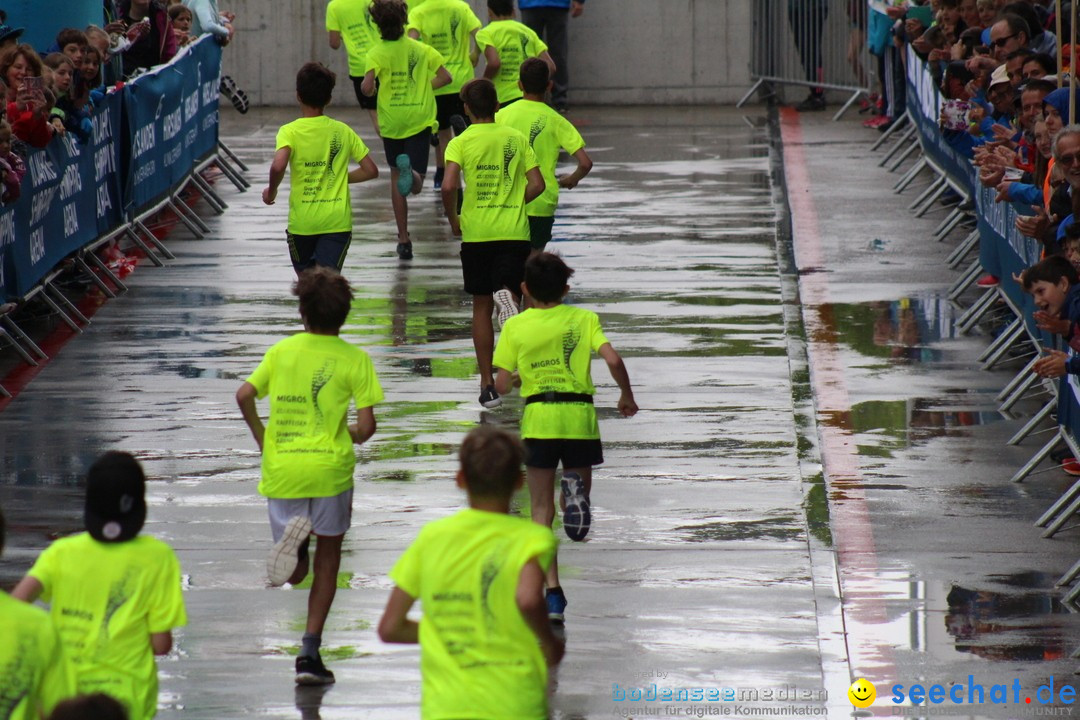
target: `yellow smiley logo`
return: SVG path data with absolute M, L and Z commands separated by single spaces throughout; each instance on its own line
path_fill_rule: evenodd
M 848 693 L 848 697 L 853 706 L 860 708 L 865 708 L 873 704 L 876 698 L 876 688 L 864 678 L 859 678 L 849 688 Z

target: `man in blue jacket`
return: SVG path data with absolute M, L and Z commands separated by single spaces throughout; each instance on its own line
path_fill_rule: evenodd
M 568 69 L 568 17 L 578 17 L 584 12 L 584 0 L 519 0 L 522 22 L 539 35 L 548 46 L 548 51 L 556 66 L 551 94 L 551 103 L 561 114 L 566 112 L 569 76 Z

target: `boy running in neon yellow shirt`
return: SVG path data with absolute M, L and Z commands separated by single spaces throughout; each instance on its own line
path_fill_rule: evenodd
M 445 58 L 447 69 L 454 78 L 451 83 L 436 90 L 435 97 L 437 110 L 438 138 L 434 184 L 435 189 L 440 189 L 445 170 L 445 149 L 453 134 L 452 126 L 456 124 L 460 129 L 464 129 L 464 110 L 460 97 L 460 91 L 464 84 L 474 76 L 478 55 L 475 43 L 475 36 L 482 24 L 465 0 L 428 0 L 421 8 L 411 7 L 409 15 L 409 36 L 433 47 Z
M 89 469 L 86 480 L 85 521 L 87 532 L 56 540 L 41 555 L 11 595 L 28 603 L 40 598 L 48 603 L 64 649 L 71 661 L 79 694 L 105 693 L 124 704 L 131 720 L 148 720 L 157 714 L 158 680 L 154 656 L 167 654 L 173 646 L 172 630 L 188 622 L 182 597 L 180 565 L 172 548 L 154 537 L 139 534 L 146 519 L 145 476 L 139 463 L 129 453 L 105 452 Z
M 589 370 L 593 352 L 602 356 L 621 392 L 616 408 L 624 417 L 632 417 L 638 410 L 624 362 L 605 337 L 595 312 L 563 304 L 572 271 L 559 256 L 542 252 L 527 261 L 523 288 L 531 307 L 506 321 L 493 359 L 498 371 L 495 388 L 501 393 L 510 392 L 513 371 L 519 372 L 525 407 L 520 426 L 527 452 L 526 465 L 533 521 L 550 528 L 554 518 L 554 480 L 560 462 L 564 470 L 561 483 L 564 527 L 571 540 L 583 540 L 591 523 L 590 501 L 593 467 L 604 461 L 593 397 L 595 390 Z M 567 600 L 560 586 L 556 559 L 546 572 L 549 619 L 561 625 Z
M 291 174 L 287 238 L 292 263 L 297 276 L 310 267 L 331 266 L 340 273 L 352 238 L 352 210 L 348 184 L 362 182 L 378 177 L 378 170 L 362 140 L 349 126 L 326 116 L 323 110 L 330 102 L 336 79 L 334 73 L 321 64 L 312 62 L 304 65 L 297 74 L 296 90 L 303 117 L 281 127 L 277 135 L 275 155 L 271 166 L 268 186 L 263 190 L 263 202 L 269 206 L 275 203 L 279 186 L 288 170 Z M 359 167 L 349 171 L 350 160 L 360 163 Z
M 360 107 L 367 111 L 376 134 L 380 134 L 377 111 L 377 88 L 375 96 L 369 97 L 362 93 L 361 84 L 368 70 L 367 55 L 370 50 L 379 39 L 378 30 L 371 19 L 370 8 L 371 0 L 330 0 L 326 10 L 326 29 L 328 33 L 328 42 L 331 49 L 336 50 L 344 44 L 348 58 L 349 74 Z
M 451 83 L 453 78 L 445 66 L 443 56 L 434 48 L 404 35 L 409 13 L 403 0 L 375 0 L 371 6 L 372 19 L 379 28 L 381 39 L 368 54 L 368 71 L 361 86 L 363 92 L 370 96 L 379 88 L 378 113 L 385 154 L 391 169 L 391 197 L 398 232 L 396 250 L 400 260 L 411 260 L 413 256 L 412 242 L 408 230 L 408 208 L 407 195 L 421 192 L 428 163 L 432 130 L 436 125 L 436 110 L 435 91 Z
M 446 155 L 447 167 L 442 190 L 443 205 L 454 236 L 461 238 L 461 259 L 465 292 L 473 296 L 472 335 L 480 377 L 480 403 L 487 408 L 499 407 L 501 400 L 495 389 L 492 364 L 494 341 L 492 311 L 498 306 L 500 325 L 517 311 L 520 301 L 519 290 L 529 252 L 529 226 L 524 206 L 544 192 L 544 180 L 526 137 L 514 129 L 496 125 L 494 119 L 498 104 L 494 85 L 487 79 L 476 79 L 466 84 L 462 91 L 462 99 L 473 124 L 462 134 L 449 142 Z M 458 212 L 458 191 L 464 179 L 465 187 L 460 218 Z
M 425 526 L 389 573 L 395 584 L 377 631 L 385 643 L 420 643 L 422 684 L 421 717 L 425 720 L 468 718 L 475 720 L 546 720 L 548 668 L 559 663 L 565 648 L 550 627 L 542 594 L 544 571 L 555 554 L 555 540 L 550 530 L 509 514 L 512 494 L 522 486 L 521 467 L 524 452 L 517 438 L 492 426 L 481 426 L 469 433 L 461 447 L 456 483 L 468 493 L 469 508 Z M 417 599 L 422 603 L 424 617 L 417 623 L 406 616 Z
M 48 613 L 39 608 L 0 592 L 0 660 L 0 718 L 7 720 L 38 720 L 49 715 L 59 702 L 76 694 L 75 680 L 59 636 Z M 2 554 L 6 535 L 4 517 L 0 511 L 0 554 Z
M 354 295 L 346 278 L 322 266 L 302 273 L 294 286 L 305 331 L 274 344 L 235 396 L 244 418 L 262 454 L 260 493 L 266 497 L 274 545 L 266 566 L 271 585 L 297 584 L 307 576 L 309 536 L 317 537 L 306 627 L 296 665 L 296 683 L 303 685 L 333 684 L 335 675 L 322 663 L 320 652 L 323 628 L 334 598 L 344 536 L 351 524 L 355 461 L 354 445 L 365 443 L 377 430 L 373 407 L 384 397 L 368 353 L 338 337 L 350 309 Z M 256 409 L 256 398 L 270 397 L 270 420 L 265 427 Z M 356 406 L 356 422 L 349 425 L 347 417 L 351 402 Z
M 488 0 L 489 24 L 477 33 L 476 41 L 487 62 L 483 77 L 493 80 L 497 89 L 500 106 L 504 107 L 521 98 L 523 93 L 518 83 L 520 65 L 528 58 L 538 57 L 548 64 L 551 76 L 555 73 L 556 68 L 546 46 L 533 30 L 514 19 L 514 0 Z
M 537 58 L 530 58 L 521 65 L 520 86 L 524 92 L 523 100 L 500 110 L 496 115 L 496 123 L 514 128 L 526 135 L 535 154 L 545 181 L 545 192 L 526 206 L 530 228 L 531 246 L 534 254 L 542 251 L 551 239 L 560 188 L 572 189 L 592 170 L 592 162 L 585 150 L 585 142 L 575 127 L 562 115 L 544 102 L 544 95 L 551 88 L 549 69 L 546 63 Z M 555 173 L 561 149 L 577 160 L 577 167 L 574 172 L 557 178 Z

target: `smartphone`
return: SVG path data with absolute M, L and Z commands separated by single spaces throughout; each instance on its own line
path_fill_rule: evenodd
M 26 76 L 21 81 L 21 90 L 27 93 L 39 93 L 43 92 L 44 86 L 43 78 L 39 76 Z

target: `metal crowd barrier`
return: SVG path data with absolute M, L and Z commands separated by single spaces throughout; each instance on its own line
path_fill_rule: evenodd
M 861 95 L 868 95 L 876 66 L 867 48 L 868 3 L 864 0 L 752 0 L 752 26 L 751 78 L 755 83 L 736 106 L 742 107 L 756 91 L 767 85 L 792 85 L 850 93 L 849 98 L 833 118 L 838 119 Z
M 210 230 L 182 195 L 189 188 L 201 195 L 215 212 L 222 213 L 228 206 L 202 174 L 213 166 L 241 192 L 251 187 L 242 174 L 249 169 L 218 138 L 218 113 L 221 48 L 209 35 L 181 52 L 176 58 L 127 84 L 121 91 L 109 93 L 94 113 L 94 134 L 84 146 L 68 136 L 30 154 L 21 198 L 15 203 L 0 209 L 0 336 L 27 364 L 36 365 L 48 356 L 11 317 L 13 310 L 37 297 L 76 334 L 91 322 L 61 290 L 56 279 L 70 268 L 81 272 L 109 298 L 128 288 L 96 253 L 102 246 L 122 238 L 130 239 L 157 267 L 175 257 L 148 226 L 148 219 L 168 209 L 199 240 Z M 12 396 L 0 385 L 0 397 Z
M 934 234 L 936 240 L 945 240 L 962 221 L 975 219 L 977 225 L 951 253 L 947 263 L 955 270 L 976 247 L 979 252 L 949 290 L 949 299 L 958 302 L 982 272 L 999 277 L 999 284 L 984 290 L 957 320 L 957 330 L 966 334 L 991 312 L 1003 312 L 1007 323 L 978 359 L 983 369 L 991 369 L 1007 358 L 1026 363 L 996 397 L 1001 413 L 1008 413 L 1020 399 L 1042 399 L 1042 406 L 1007 442 L 1016 446 L 1037 433 L 1050 436 L 1011 479 L 1018 483 L 1038 473 L 1061 468 L 1060 464 L 1038 470 L 1055 449 L 1064 447 L 1080 459 L 1080 378 L 1068 375 L 1059 381 L 1039 379 L 1031 370 L 1045 349 L 1063 349 L 1061 339 L 1038 329 L 1033 318 L 1035 307 L 1030 296 L 1011 279 L 1012 275 L 1040 260 L 1040 244 L 1014 230 L 1015 219 L 1031 210 L 1008 203 L 997 203 L 995 190 L 981 187 L 971 165 L 944 140 L 937 124 L 942 99 L 926 66 L 909 48 L 907 57 L 908 89 L 906 114 L 890 130 L 890 135 L 902 132 L 879 165 L 887 165 L 892 157 L 902 158 L 888 167 L 891 172 L 899 169 L 905 159 L 918 152 L 917 159 L 894 186 L 894 192 L 904 192 L 920 176 L 930 174 L 929 183 L 910 207 L 917 214 L 924 214 L 948 188 L 957 193 L 958 201 Z M 1075 481 L 1035 522 L 1045 539 L 1052 537 L 1080 512 L 1080 480 Z M 1064 596 L 1067 607 L 1080 612 L 1080 560 L 1057 581 L 1058 587 L 1071 587 Z M 1056 411 L 1056 422 L 1049 428 L 1043 427 Z M 885 145 L 886 137 L 875 143 L 875 150 Z

